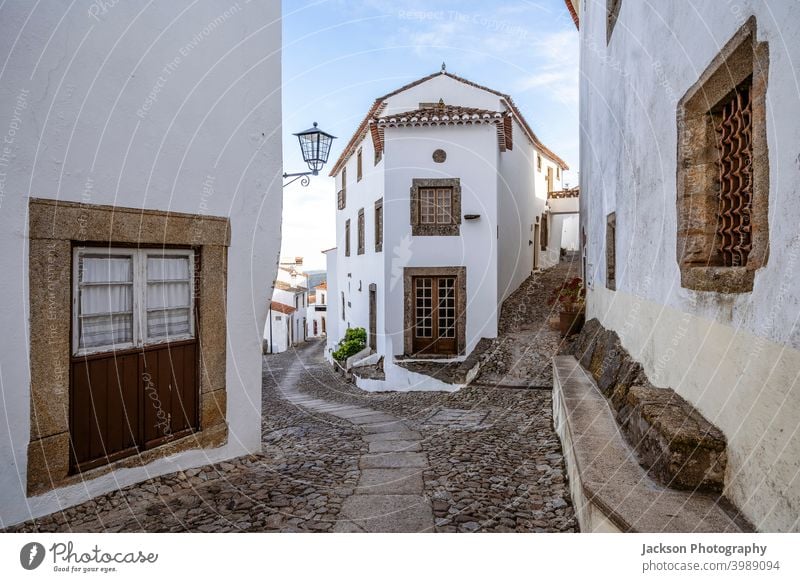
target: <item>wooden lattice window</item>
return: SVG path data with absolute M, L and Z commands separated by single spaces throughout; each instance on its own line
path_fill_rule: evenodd
M 359 255 L 364 254 L 365 250 L 365 219 L 364 210 L 365 209 L 361 208 L 358 213 L 357 225 L 358 247 L 357 251 Z
M 440 337 L 447 338 L 455 338 L 456 311 L 455 296 L 455 277 L 442 277 L 438 279 L 438 327 Z
M 374 218 L 375 233 L 375 252 L 382 252 L 383 234 L 383 200 L 382 198 L 375 202 Z
M 750 218 L 752 199 L 752 109 L 750 97 L 752 76 L 743 83 L 711 113 L 718 136 L 717 142 L 719 194 L 719 217 L 717 225 L 717 238 L 723 266 L 746 266 L 751 244 L 751 222 Z
M 417 236 L 456 236 L 460 233 L 461 211 L 461 194 L 460 181 L 456 179 L 414 179 L 411 191 L 411 215 L 412 235 Z
M 428 277 L 420 277 L 415 279 L 415 333 L 417 338 L 428 338 L 432 337 L 433 331 L 433 300 L 432 296 L 433 284 L 432 278 Z
M 350 219 L 347 219 L 345 223 L 345 256 L 350 257 Z
M 453 224 L 452 207 L 452 203 L 453 193 L 452 188 L 422 188 L 420 191 L 420 224 Z
M 611 213 L 607 216 L 606 233 L 606 287 L 611 290 L 616 290 L 616 218 L 615 213 Z
M 755 18 L 750 18 L 726 45 L 678 104 L 677 237 L 677 255 L 683 288 L 726 293 L 741 293 L 752 291 L 755 271 L 766 265 L 769 252 L 768 198 L 769 192 L 769 160 L 766 131 L 766 92 L 768 79 L 769 55 L 767 43 L 757 41 Z

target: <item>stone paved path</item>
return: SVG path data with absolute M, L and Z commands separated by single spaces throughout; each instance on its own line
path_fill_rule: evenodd
M 323 344 L 311 341 L 297 349 L 265 358 L 262 403 L 262 449 L 260 453 L 169 474 L 119 489 L 63 511 L 15 526 L 9 531 L 74 532 L 122 531 L 127 532 L 231 532 L 252 531 L 295 532 L 369 531 L 502 532 L 572 532 L 577 528 L 570 500 L 560 443 L 553 429 L 551 392 L 502 388 L 502 383 L 469 386 L 455 393 L 365 393 L 336 375 L 322 357 Z M 531 278 L 507 303 L 501 317 L 504 332 L 497 345 L 508 345 L 506 332 L 525 326 L 541 329 L 550 309 L 542 305 L 546 288 L 564 278 L 563 266 Z M 553 346 L 538 346 L 529 366 L 547 372 L 541 360 Z M 508 364 L 529 365 L 501 347 L 489 363 L 506 359 Z
M 279 389 L 289 402 L 313 412 L 331 415 L 356 425 L 364 433 L 362 438 L 368 443 L 368 453 L 360 455 L 358 480 L 353 495 L 344 500 L 334 532 L 417 532 L 432 531 L 434 524 L 430 501 L 424 496 L 422 472 L 429 467 L 427 456 L 422 450 L 420 433 L 413 431 L 398 417 L 362 406 L 342 404 L 310 396 L 299 391 L 297 384 L 305 373 L 303 360 L 296 360 Z

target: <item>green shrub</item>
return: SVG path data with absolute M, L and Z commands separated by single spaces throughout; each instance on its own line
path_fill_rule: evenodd
M 337 348 L 332 354 L 335 360 L 342 362 L 351 356 L 356 354 L 365 348 L 367 335 L 365 328 L 348 328 L 343 339 L 339 343 Z

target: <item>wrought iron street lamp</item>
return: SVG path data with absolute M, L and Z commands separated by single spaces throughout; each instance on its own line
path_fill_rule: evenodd
M 293 134 L 298 137 L 304 161 L 308 164 L 310 171 L 297 173 L 284 173 L 283 178 L 293 178 L 283 186 L 285 187 L 299 179 L 304 187 L 309 185 L 309 176 L 313 175 L 316 176 L 328 160 L 332 142 L 336 137 L 319 129 L 317 123 L 313 122 L 313 127 L 301 132 Z

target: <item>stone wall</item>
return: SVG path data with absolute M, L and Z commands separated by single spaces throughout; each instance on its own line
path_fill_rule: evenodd
M 635 361 L 621 344 L 616 332 L 604 328 L 596 318 L 586 323 L 582 331 L 569 343 L 563 352 L 574 356 L 593 377 L 601 391 L 608 399 L 624 435 L 637 453 L 640 463 L 654 478 L 668 486 L 678 489 L 695 489 L 722 492 L 727 461 L 725 437 L 720 430 L 709 422 L 693 407 L 671 389 L 654 387 L 647 378 L 640 364 Z

